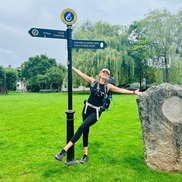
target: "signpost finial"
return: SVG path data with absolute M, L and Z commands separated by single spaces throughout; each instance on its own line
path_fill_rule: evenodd
M 77 20 L 77 15 L 75 11 L 69 8 L 65 9 L 61 12 L 61 13 L 60 17 L 63 23 L 67 25 L 73 25 Z

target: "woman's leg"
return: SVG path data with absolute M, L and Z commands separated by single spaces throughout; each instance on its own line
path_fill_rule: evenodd
M 94 112 L 90 114 L 84 121 L 78 129 L 74 135 L 71 140 L 72 143 L 75 143 L 81 136 L 85 131 L 89 129 L 89 127 L 96 123 L 97 119 L 96 117 L 96 113 Z
M 80 161 L 80 163 L 84 164 L 85 163 L 88 161 L 88 140 L 89 132 L 89 128 L 87 129 L 83 132 L 83 145 L 84 149 L 83 147 L 84 151 L 84 154 Z M 99 117 L 101 114 L 100 112 Z M 84 119 L 84 114 L 83 117 Z
M 83 140 L 84 154 L 86 154 L 86 152 L 88 156 L 88 142 L 89 130 L 89 126 L 83 133 Z M 86 116 L 87 117 L 83 112 L 82 114 L 83 120 L 86 120 Z M 97 121 L 96 115 L 95 117 L 94 115 L 95 119 L 94 117 L 93 120 Z M 101 113 L 99 113 L 99 118 L 101 115 Z
M 70 142 L 68 142 L 68 144 L 62 149 L 60 153 L 55 156 L 56 159 L 61 161 L 64 157 L 65 156 L 67 151 L 81 136 L 85 130 L 86 130 L 97 121 L 96 117 L 96 113 L 94 112 L 92 113 L 86 118 L 82 124 L 78 129 L 72 138 Z M 88 154 L 88 149 L 87 152 Z
M 68 151 L 68 150 L 73 144 L 71 141 L 69 142 L 68 143 L 63 149 L 66 151 Z
M 84 154 L 87 155 L 88 155 L 88 139 L 89 131 L 89 127 L 88 129 L 84 131 L 83 136 L 83 145 L 84 149 L 83 147 L 84 151 Z
M 56 159 L 61 160 L 62 160 L 64 156 L 65 156 L 68 149 L 80 138 L 82 134 L 86 131 L 84 139 L 85 141 L 84 152 L 86 152 L 88 156 L 88 139 L 89 127 L 95 123 L 97 122 L 96 112 L 90 112 L 92 113 L 88 115 L 88 116 L 84 121 L 72 138 L 70 142 L 68 142 L 68 144 L 64 147 L 60 153 L 55 156 Z
M 88 155 L 88 146 L 86 147 L 84 147 L 84 155 Z

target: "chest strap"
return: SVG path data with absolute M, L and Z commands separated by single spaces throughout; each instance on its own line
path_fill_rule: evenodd
M 99 112 L 101 107 L 98 107 L 91 104 L 87 102 L 85 104 L 84 114 L 86 114 L 86 113 L 88 106 L 95 109 L 96 111 L 96 117 L 98 121 L 99 118 Z

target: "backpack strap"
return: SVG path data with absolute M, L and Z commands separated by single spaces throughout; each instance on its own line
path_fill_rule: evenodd
M 94 85 L 91 87 L 95 87 L 96 86 L 97 91 L 101 90 L 99 88 L 99 83 L 96 79 L 92 84 Z M 106 81 L 104 92 L 105 96 L 106 99 L 108 95 L 108 85 Z
M 108 93 L 108 85 L 106 81 L 106 88 L 105 93 L 106 91 L 105 95 L 107 99 Z

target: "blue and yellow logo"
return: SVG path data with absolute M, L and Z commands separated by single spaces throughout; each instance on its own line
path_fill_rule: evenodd
M 67 8 L 68 9 L 63 10 L 60 17 L 61 17 L 62 22 L 66 24 L 67 25 L 73 25 L 77 20 L 77 15 L 75 11 L 71 9 Z

